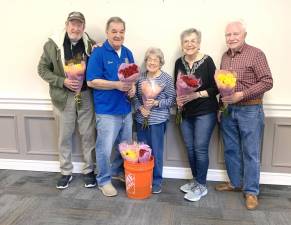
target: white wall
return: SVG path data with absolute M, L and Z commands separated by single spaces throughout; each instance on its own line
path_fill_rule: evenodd
M 237 18 L 243 19 L 247 24 L 247 42 L 262 49 L 267 56 L 274 78 L 274 88 L 265 97 L 265 103 L 276 104 L 291 104 L 290 86 L 291 82 L 291 61 L 289 55 L 291 51 L 291 28 L 290 24 L 291 18 L 291 0 L 246 0 L 242 1 L 234 0 L 124 0 L 79 0 L 52 0 L 48 1 L 36 0 L 0 0 L 1 12 L 0 16 L 1 22 L 1 33 L 0 41 L 1 45 L 0 58 L 1 67 L 0 94 L 0 99 L 24 98 L 39 99 L 48 99 L 48 85 L 40 79 L 37 73 L 37 64 L 42 51 L 43 44 L 54 31 L 63 28 L 67 16 L 70 11 L 82 11 L 87 19 L 87 32 L 95 39 L 101 42 L 105 38 L 104 34 L 105 24 L 108 18 L 112 16 L 121 16 L 126 22 L 127 28 L 125 45 L 129 47 L 134 53 L 137 63 L 142 63 L 144 52 L 150 46 L 160 47 L 164 52 L 166 59 L 166 63 L 163 69 L 172 74 L 175 60 L 180 55 L 179 36 L 182 30 L 191 27 L 199 28 L 202 32 L 202 51 L 212 56 L 217 66 L 219 66 L 221 54 L 225 51 L 224 30 L 227 21 Z

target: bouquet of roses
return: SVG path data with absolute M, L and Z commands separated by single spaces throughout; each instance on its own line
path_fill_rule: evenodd
M 137 143 L 129 144 L 124 142 L 119 144 L 119 150 L 124 160 L 135 163 L 142 163 L 147 162 L 150 160 L 151 154 L 151 148 L 147 145 L 143 143 Z
M 156 99 L 156 98 L 160 93 L 162 91 L 162 87 L 155 82 L 156 81 L 152 79 L 148 79 L 143 81 L 142 81 L 141 85 L 142 97 L 143 102 L 143 106 L 146 110 L 150 110 L 152 108 L 148 108 L 146 105 L 146 101 L 150 99 Z M 144 121 L 142 126 L 144 129 L 148 127 L 148 117 L 146 117 L 145 116 Z
M 222 97 L 227 96 L 233 95 L 236 84 L 237 78 L 236 80 L 237 75 L 236 72 L 232 71 L 221 70 L 217 70 L 214 77 L 215 79 L 216 84 Z M 223 104 L 223 106 L 218 109 L 226 115 L 227 113 L 227 104 Z
M 185 75 L 181 73 L 179 73 L 177 77 L 176 86 L 176 91 L 177 97 L 183 96 L 191 94 L 197 90 L 201 85 L 202 84 L 201 79 L 196 78 L 196 76 L 194 75 Z M 178 124 L 179 125 L 182 121 L 182 112 L 183 108 L 179 108 L 178 106 L 176 116 L 176 124 Z
M 68 79 L 73 80 L 77 80 L 79 85 L 76 91 L 75 97 L 75 101 L 77 108 L 80 108 L 81 106 L 81 90 L 85 76 L 85 72 L 86 66 L 85 61 L 81 61 L 80 63 L 75 63 L 71 62 L 64 66 L 64 71 Z
M 132 83 L 136 81 L 139 75 L 139 68 L 136 64 L 132 63 L 130 64 L 126 63 L 122 63 L 119 67 L 118 72 L 118 77 L 120 81 L 126 82 L 130 82 Z

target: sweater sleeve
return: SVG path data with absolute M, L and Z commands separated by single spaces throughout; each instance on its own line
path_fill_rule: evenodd
M 58 75 L 53 72 L 53 59 L 52 57 L 55 57 L 57 61 L 59 56 L 58 57 L 59 51 L 58 53 L 56 49 L 53 50 L 56 51 L 55 55 L 53 56 L 54 52 L 52 52 L 52 49 L 55 48 L 49 41 L 44 45 L 43 52 L 38 65 L 38 73 L 40 77 L 51 85 L 56 87 L 63 88 L 65 77 L 61 76 Z M 51 49 L 51 51 L 48 50 Z
M 159 103 L 158 107 L 163 108 L 169 108 L 174 105 L 176 96 L 174 85 L 173 79 L 168 75 L 166 73 L 165 78 L 165 88 L 164 90 L 166 98 L 160 100 Z

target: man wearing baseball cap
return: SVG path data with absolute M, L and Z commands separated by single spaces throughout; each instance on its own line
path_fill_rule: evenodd
M 44 50 L 38 65 L 38 73 L 42 79 L 49 83 L 51 101 L 53 105 L 54 111 L 58 126 L 58 143 L 60 167 L 61 175 L 56 186 L 59 190 L 67 188 L 72 179 L 73 163 L 72 165 L 73 143 L 73 135 L 75 132 L 75 127 L 77 127 L 80 134 L 81 145 L 82 149 L 84 164 L 83 170 L 85 187 L 92 187 L 96 186 L 96 178 L 94 172 L 94 162 L 93 158 L 95 150 L 96 131 L 94 125 L 95 121 L 95 117 L 92 99 L 92 91 L 87 86 L 85 79 L 76 79 L 69 76 L 68 68 L 78 68 L 74 65 L 85 65 L 95 43 L 84 31 L 85 27 L 85 18 L 83 14 L 79 12 L 70 12 L 67 18 L 64 31 L 49 38 L 44 46 Z M 81 78 L 85 76 L 85 69 L 83 69 L 82 74 L 78 75 Z M 77 93 L 80 98 L 76 101 Z

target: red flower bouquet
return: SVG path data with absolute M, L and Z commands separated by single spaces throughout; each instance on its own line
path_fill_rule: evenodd
M 202 84 L 201 79 L 196 78 L 196 76 L 194 75 L 185 75 L 181 73 L 179 73 L 177 77 L 176 86 L 176 91 L 177 97 L 188 95 L 196 91 Z M 180 124 L 182 121 L 182 112 L 183 108 L 177 108 L 176 120 L 176 124 Z
M 139 75 L 139 68 L 136 64 L 132 63 L 131 64 L 123 63 L 119 66 L 118 73 L 118 77 L 120 81 L 127 82 L 135 82 L 137 79 Z

